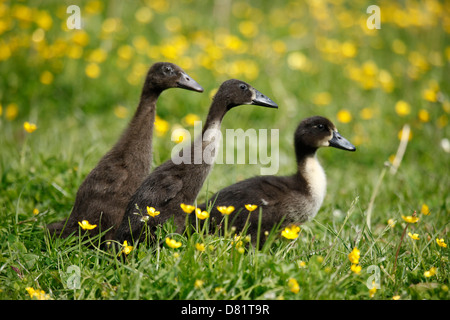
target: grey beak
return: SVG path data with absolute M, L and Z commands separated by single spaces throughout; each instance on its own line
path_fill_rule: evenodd
M 203 92 L 204 90 L 195 80 L 185 73 L 181 73 L 179 80 L 177 82 L 179 88 L 181 88 L 193 91 L 199 92 Z
M 253 105 L 257 105 L 267 107 L 274 108 L 278 108 L 278 105 L 269 98 L 258 91 L 259 90 L 254 89 L 255 94 L 255 98 L 253 99 L 251 104 Z
M 355 151 L 356 149 L 357 148 L 353 145 L 346 139 L 340 135 L 337 131 L 333 131 L 333 136 L 331 140 L 329 140 L 329 146 L 349 151 Z

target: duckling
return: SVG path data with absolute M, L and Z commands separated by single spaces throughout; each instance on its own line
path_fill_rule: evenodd
M 91 236 L 98 234 L 99 230 L 104 231 L 111 228 L 105 235 L 105 239 L 111 239 L 115 228 L 120 223 L 125 209 L 131 196 L 149 173 L 152 161 L 152 141 L 156 110 L 156 103 L 161 93 L 165 90 L 171 88 L 180 88 L 203 93 L 203 88 L 177 65 L 166 62 L 158 62 L 151 66 L 146 76 L 141 95 L 139 104 L 135 113 L 128 126 L 112 149 L 103 156 L 96 166 L 87 176 L 80 186 L 78 190 L 72 211 L 68 219 L 48 225 L 47 227 L 51 235 L 55 233 L 65 237 L 79 229 L 78 222 L 84 220 L 99 227 L 90 231 Z
M 316 156 L 317 149 L 321 147 L 333 147 L 354 152 L 356 149 L 348 140 L 341 136 L 332 122 L 323 117 L 313 116 L 302 121 L 297 128 L 294 135 L 295 152 L 297 164 L 297 172 L 289 176 L 259 176 L 247 179 L 226 187 L 215 194 L 211 198 L 210 206 L 212 205 L 210 216 L 211 221 L 216 224 L 220 224 L 224 216 L 218 211 L 217 206 L 234 206 L 235 210 L 228 219 L 233 223 L 237 231 L 241 231 L 246 223 L 247 219 L 250 224 L 248 231 L 253 241 L 256 239 L 259 215 L 255 213 L 251 214 L 245 209 L 245 204 L 253 204 L 262 208 L 262 218 L 261 231 L 269 231 L 277 224 L 283 221 L 282 226 L 293 224 L 298 225 L 314 218 L 321 206 L 326 192 L 326 175 Z M 202 210 L 207 210 L 206 203 L 197 206 Z
M 133 195 L 127 206 L 123 220 L 116 232 L 115 237 L 120 243 L 145 240 L 145 236 L 143 232 L 145 219 L 141 216 L 146 216 L 149 229 L 151 233 L 157 225 L 162 224 L 173 216 L 178 232 L 182 231 L 185 223 L 185 215 L 180 207 L 180 203 L 192 204 L 195 200 L 214 163 L 214 159 L 218 152 L 220 127 L 224 116 L 232 108 L 241 105 L 257 105 L 272 108 L 278 108 L 277 104 L 247 83 L 232 78 L 222 83 L 213 99 L 201 134 L 192 144 L 185 147 L 178 153 L 182 155 L 188 153 L 190 161 L 174 163 L 173 157 L 155 169 L 145 180 Z M 195 154 L 200 148 L 196 146 L 201 146 L 201 155 L 210 155 L 210 157 L 202 157 L 201 162 L 195 160 Z M 161 213 L 154 217 L 149 217 L 146 210 L 147 206 Z M 141 209 L 141 214 L 137 211 Z

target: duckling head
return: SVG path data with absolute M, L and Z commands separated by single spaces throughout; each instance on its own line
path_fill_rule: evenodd
M 217 100 L 219 99 L 225 102 L 228 110 L 234 107 L 241 105 L 255 105 L 272 108 L 278 108 L 278 106 L 275 102 L 247 83 L 243 81 L 235 79 L 231 79 L 222 83 L 217 92 L 213 100 Z
M 161 91 L 171 88 L 180 88 L 193 91 L 199 92 L 203 92 L 205 90 L 200 85 L 181 68 L 173 63 L 167 62 L 157 62 L 151 66 L 147 74 L 146 81 L 144 85 L 144 91 L 147 89 L 155 89 Z
M 340 134 L 333 123 L 326 118 L 319 116 L 313 116 L 302 121 L 299 125 L 295 133 L 295 143 L 296 149 L 309 150 L 313 153 L 320 147 L 332 147 L 354 152 L 357 149 L 349 141 Z

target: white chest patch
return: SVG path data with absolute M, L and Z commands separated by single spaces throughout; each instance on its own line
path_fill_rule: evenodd
M 311 157 L 306 160 L 304 169 L 303 174 L 308 184 L 311 195 L 313 202 L 314 211 L 315 211 L 314 215 L 322 205 L 326 192 L 326 176 L 324 171 L 322 167 L 316 157 Z

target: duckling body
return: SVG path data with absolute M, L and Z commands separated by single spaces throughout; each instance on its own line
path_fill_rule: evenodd
M 193 204 L 200 190 L 212 167 L 220 140 L 217 134 L 220 130 L 221 123 L 224 116 L 231 108 L 245 104 L 276 108 L 276 104 L 249 85 L 239 80 L 231 79 L 223 83 L 219 88 L 210 107 L 202 133 L 191 145 L 184 148 L 179 152 L 181 156 L 188 154 L 189 161 L 177 163 L 170 159 L 154 170 L 145 180 L 133 195 L 127 206 L 123 220 L 116 232 L 115 239 L 120 242 L 142 240 L 146 237 L 141 234 L 144 226 L 141 216 L 146 215 L 146 206 L 154 208 L 161 213 L 154 217 L 148 217 L 147 224 L 151 231 L 159 224 L 162 224 L 173 216 L 179 232 L 184 228 L 185 216 L 180 207 L 180 203 Z M 198 146 L 201 146 L 202 160 L 199 164 L 195 158 Z
M 217 206 L 234 206 L 235 210 L 229 218 L 238 231 L 243 229 L 248 217 L 248 212 L 245 208 L 245 204 L 255 204 L 262 209 L 262 219 L 261 232 L 270 231 L 274 225 L 283 221 L 284 226 L 291 224 L 301 224 L 315 217 L 323 202 L 326 192 L 326 176 L 323 168 L 316 157 L 316 150 L 321 147 L 330 146 L 350 151 L 355 151 L 355 147 L 338 133 L 334 125 L 326 118 L 315 116 L 303 120 L 299 125 L 295 133 L 295 148 L 297 163 L 297 172 L 289 176 L 260 176 L 247 179 L 227 187 L 214 194 L 210 199 L 212 206 L 210 215 L 212 223 L 219 224 L 223 218 L 222 214 L 217 210 Z M 249 218 L 250 225 L 248 232 L 256 239 L 258 220 L 258 213 L 252 213 Z M 206 210 L 206 204 L 200 204 L 199 209 Z
M 170 88 L 181 88 L 198 92 L 202 92 L 203 88 L 191 78 L 179 67 L 171 63 L 161 62 L 154 64 L 149 70 L 142 90 L 141 97 L 138 107 L 130 123 L 117 142 L 110 151 L 103 156 L 96 166 L 87 176 L 79 188 L 71 214 L 67 220 L 51 224 L 47 227 L 51 235 L 55 233 L 66 237 L 79 229 L 78 222 L 86 219 L 90 224 L 96 224 L 97 228 L 91 230 L 89 234 L 94 235 L 111 228 L 105 235 L 105 239 L 111 239 L 115 228 L 120 222 L 129 199 L 148 174 L 150 170 L 152 161 L 152 145 L 153 129 L 156 113 L 156 102 L 163 91 Z

